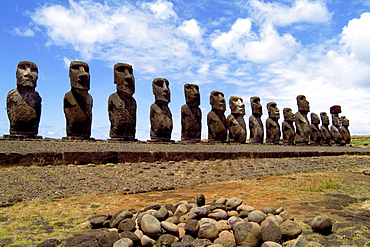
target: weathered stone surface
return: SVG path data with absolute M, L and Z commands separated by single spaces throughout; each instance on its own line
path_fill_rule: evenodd
M 319 126 L 320 122 L 320 119 L 317 114 L 313 113 L 311 113 L 311 117 L 310 132 L 310 144 L 313 145 L 320 145 L 322 142 L 322 133 Z
M 226 220 L 221 220 L 219 221 L 215 224 L 219 231 L 220 232 L 226 230 L 231 230 L 232 228 L 230 223 Z
M 135 221 L 131 218 L 128 218 L 121 220 L 118 225 L 117 227 L 118 231 L 118 232 L 129 231 L 134 231 L 136 226 L 136 225 Z
M 282 241 L 282 234 L 279 227 L 277 220 L 272 216 L 268 217 L 261 223 L 261 233 L 263 242 L 270 241 L 276 242 L 277 243 L 281 243 Z
M 197 194 L 195 200 L 196 198 L 196 203 L 198 207 L 201 207 L 205 205 L 205 196 L 203 194 L 199 193 Z
M 192 246 L 195 247 L 205 247 L 210 245 L 213 243 L 210 240 L 206 239 L 196 239 L 192 242 Z
M 271 241 L 267 241 L 265 242 L 260 246 L 263 247 L 280 247 L 283 246 L 278 243 Z
M 296 119 L 295 121 L 296 125 L 296 130 L 295 143 L 298 144 L 309 144 L 310 135 L 310 131 L 309 122 L 307 116 L 308 112 L 310 112 L 310 108 L 309 103 L 304 95 L 299 95 L 295 98 L 297 99 L 298 111 L 295 115 Z
M 327 216 L 325 215 L 319 215 L 321 216 L 317 216 L 312 220 L 311 225 L 312 230 L 319 233 L 324 234 L 330 234 L 332 230 L 333 221 Z
M 140 245 L 141 241 L 139 237 L 139 236 L 134 233 L 130 231 L 122 231 L 124 232 L 120 233 L 120 238 L 127 238 L 133 241 L 133 245 L 136 247 Z
M 267 108 L 269 116 L 266 120 L 266 143 L 271 144 L 279 144 L 281 135 L 280 125 L 278 121 L 280 118 L 280 113 L 276 102 L 271 102 L 267 103 Z
M 208 217 L 216 220 L 217 221 L 222 220 L 226 220 L 228 217 L 227 212 L 221 209 L 217 209 L 213 210 L 209 215 L 208 213 Z
M 141 243 L 143 246 L 147 246 L 150 247 L 155 245 L 156 241 L 153 239 L 145 235 L 141 238 Z
M 287 220 L 283 222 L 279 227 L 282 234 L 285 239 L 293 239 L 298 237 L 302 232 L 302 227 L 296 222 L 291 220 Z
M 171 247 L 192 247 L 192 244 L 188 242 L 183 241 L 181 242 L 176 242 L 171 244 Z
M 179 240 L 176 236 L 169 234 L 162 234 L 158 239 L 156 243 L 156 246 L 169 246 L 174 243 L 179 241 Z
M 131 212 L 126 210 L 120 210 L 112 216 L 112 218 L 110 222 L 110 227 L 115 228 L 117 227 L 121 220 L 128 218 L 132 218 L 133 216 Z
M 106 231 L 108 232 L 103 232 L 97 235 L 96 239 L 97 239 L 98 244 L 102 247 L 109 247 L 113 246 L 114 243 L 120 239 L 119 234 L 116 232 L 110 232 Z
M 204 238 L 212 240 L 216 239 L 218 236 L 218 232 L 219 234 L 218 228 L 213 224 L 208 223 L 201 225 L 198 232 L 198 238 Z
M 252 247 L 259 246 L 261 239 L 261 231 L 260 227 L 257 223 L 251 222 L 253 223 L 241 223 L 237 225 L 236 226 L 234 230 L 235 242 L 236 240 L 237 245 L 248 246 Z
M 160 206 L 162 207 L 151 215 L 155 216 L 155 217 L 160 220 L 164 220 L 168 217 L 169 213 L 167 209 L 163 206 Z
M 267 214 L 271 213 L 269 214 L 276 214 L 276 209 L 273 207 L 267 206 L 263 208 L 260 210 L 264 213 Z
M 227 121 L 229 130 L 229 141 L 233 142 L 233 141 L 241 143 L 245 143 L 246 141 L 247 135 L 246 124 L 244 120 L 245 110 L 245 106 L 241 97 L 237 96 L 231 96 L 229 100 L 229 105 L 231 110 L 231 114 L 227 117 Z
M 214 244 L 220 244 L 225 247 L 236 247 L 236 243 L 235 238 L 232 232 L 228 231 L 223 231 L 219 233 L 219 237 L 218 238 L 214 240 Z
M 92 111 L 93 101 L 91 95 L 87 92 L 90 88 L 90 78 L 89 67 L 86 63 L 78 61 L 71 61 L 69 69 L 69 74 L 71 86 L 71 90 L 65 94 L 63 104 L 64 112 L 66 119 L 66 127 L 67 137 L 78 138 L 90 138 L 91 133 Z
M 38 247 L 56 247 L 61 245 L 59 244 L 63 243 L 59 240 L 57 239 L 48 239 L 46 240 L 41 243 L 35 246 Z M 5 243 L 0 243 L 3 244 Z M 5 245 L 7 245 L 6 243 Z
M 251 212 L 250 212 L 248 216 L 248 220 L 251 222 L 255 222 L 259 224 L 260 223 L 266 218 L 266 214 L 259 210 L 255 210 Z
M 283 143 L 286 145 L 293 145 L 295 142 L 295 128 L 293 123 L 296 121 L 296 117 L 292 111 L 291 108 L 284 108 L 283 111 L 284 116 L 284 120 L 282 124 L 283 139 Z
M 10 124 L 10 135 L 5 137 L 18 137 L 35 138 L 38 133 L 38 129 L 41 115 L 41 98 L 35 90 L 38 77 L 38 68 L 35 63 L 27 61 L 22 61 L 18 63 L 16 72 L 17 86 L 18 87 L 8 92 L 6 103 L 7 113 Z
M 150 133 L 151 141 L 170 141 L 173 127 L 172 114 L 168 105 L 170 101 L 170 96 L 169 81 L 164 78 L 155 78 L 152 84 L 153 92 L 155 96 L 155 103 L 152 104 L 150 108 L 150 120 L 151 126 Z
M 188 220 L 185 224 L 185 227 L 184 228 L 187 234 L 194 236 L 197 236 L 199 229 L 200 225 L 198 220 L 194 219 L 192 219 Z
M 113 244 L 113 247 L 134 247 L 133 242 L 133 241 L 127 238 L 124 238 L 120 239 Z
M 206 217 L 210 212 L 210 208 L 206 207 L 194 207 L 192 208 L 191 208 L 190 212 L 191 212 L 195 213 L 198 218 L 202 217 Z
M 331 145 L 332 141 L 331 134 L 330 135 L 329 125 L 330 123 L 329 118 L 326 112 L 322 112 L 320 113 L 321 123 L 322 123 L 320 128 L 322 136 L 322 144 L 329 145 Z
M 345 144 L 350 144 L 351 140 L 351 134 L 349 130 L 349 120 L 345 117 L 347 116 L 342 116 L 340 119 L 341 124 L 340 131 L 341 132 L 344 139 Z
M 132 97 L 135 92 L 135 79 L 133 75 L 133 69 L 131 65 L 123 63 L 118 63 L 114 65 L 114 82 L 116 85 L 117 92 L 110 95 L 108 102 L 108 107 L 109 119 L 111 124 L 110 129 L 110 137 L 114 139 L 121 139 L 127 141 L 135 141 L 136 125 L 136 115 L 137 107 L 136 100 Z
M 226 201 L 225 205 L 226 205 L 228 210 L 233 210 L 235 209 L 242 204 L 243 200 L 239 198 L 230 198 L 230 199 Z
M 226 141 L 227 137 L 228 124 L 225 116 L 224 113 L 226 110 L 226 105 L 224 95 L 222 92 L 218 91 L 212 91 L 210 95 L 210 103 L 212 107 L 211 111 L 207 114 L 208 137 L 208 141 L 211 142 L 222 142 Z
M 160 236 L 161 232 L 162 234 L 161 225 L 157 218 L 149 214 L 145 214 L 141 219 L 141 230 L 146 234 L 151 237 L 155 237 Z
M 260 98 L 258 97 L 250 97 L 250 102 L 252 110 L 252 114 L 249 119 L 250 140 L 249 142 L 253 144 L 261 144 L 263 143 L 264 135 L 264 131 L 263 124 L 261 120 L 262 112 L 262 106 L 260 103 Z
M 194 141 L 199 142 L 201 139 L 201 125 L 202 115 L 201 110 L 199 107 L 200 103 L 200 99 L 199 86 L 194 84 L 185 84 L 184 87 L 186 102 L 181 108 L 181 141 Z
M 90 220 L 90 224 L 93 229 L 98 228 L 102 228 L 104 223 L 108 218 L 108 215 L 97 215 L 91 218 L 93 219 Z
M 332 124 L 330 129 L 330 133 L 332 138 L 333 143 L 339 145 L 345 145 L 345 141 L 340 129 L 340 122 L 339 113 L 341 113 L 341 106 L 337 105 L 333 105 L 335 106 L 330 107 L 330 112 L 332 116 Z
M 165 221 L 162 221 L 161 224 L 162 228 L 167 232 L 168 232 L 172 234 L 178 235 L 179 231 L 179 229 L 177 225 L 173 223 Z

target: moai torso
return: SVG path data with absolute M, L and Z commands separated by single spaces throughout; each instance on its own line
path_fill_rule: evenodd
M 77 61 L 72 61 L 70 65 L 69 71 L 71 83 L 71 91 L 67 92 L 64 97 L 64 101 L 63 106 L 66 119 L 66 127 L 67 137 L 86 138 L 90 138 L 91 133 L 92 113 L 92 109 L 93 101 L 91 95 L 87 92 L 90 88 L 90 77 L 89 68 L 87 64 L 83 62 Z
M 181 141 L 194 141 L 199 142 L 201 139 L 201 117 L 202 119 L 201 110 L 199 107 L 200 103 L 200 99 L 199 88 L 196 84 L 185 84 L 184 87 L 186 102 L 181 108 Z
M 280 125 L 279 125 L 278 121 L 280 117 L 279 109 L 277 108 L 277 104 L 274 102 L 269 102 L 267 105 L 268 112 L 270 117 L 266 119 L 266 143 L 273 144 L 279 144 L 281 135 Z
M 172 114 L 167 104 L 170 102 L 170 96 L 169 83 L 167 79 L 163 78 L 155 78 L 152 84 L 153 90 L 155 97 L 155 102 L 150 107 L 150 118 L 151 128 L 150 133 L 151 141 L 171 141 L 171 137 L 173 126 L 172 118 Z
M 295 140 L 295 127 L 294 129 L 295 116 L 290 108 L 284 108 L 283 111 L 284 115 L 284 119 L 285 119 L 282 124 L 283 139 L 283 143 L 286 145 L 293 145 Z
M 330 124 L 329 118 L 326 112 L 321 112 L 320 115 L 322 124 L 320 129 L 322 137 L 322 144 L 326 145 L 330 145 L 332 144 L 332 140 L 329 128 L 329 124 Z
M 311 117 L 310 132 L 310 144 L 313 145 L 320 145 L 322 142 L 322 134 L 320 128 L 319 129 L 320 120 L 317 114 L 313 113 L 311 113 Z
M 231 110 L 231 114 L 227 117 L 227 121 L 229 130 L 229 141 L 233 142 L 233 141 L 241 143 L 245 143 L 246 141 L 247 135 L 246 128 L 246 124 L 244 120 L 245 110 L 245 106 L 241 97 L 235 96 L 231 96 L 229 101 L 229 105 Z
M 225 142 L 227 138 L 227 132 L 228 128 L 226 118 L 224 114 L 226 107 L 225 102 L 224 95 L 222 92 L 218 91 L 212 91 L 210 95 L 210 103 L 212 107 L 212 110 L 207 114 L 208 136 L 208 141 L 211 142 Z
M 263 124 L 261 120 L 262 112 L 262 107 L 260 103 L 260 98 L 258 97 L 251 97 L 250 100 L 251 105 L 252 109 L 252 114 L 249 118 L 250 139 L 249 143 L 254 144 L 261 144 L 263 143 L 264 133 Z
M 17 88 L 10 91 L 7 96 L 7 113 L 10 123 L 10 136 L 21 136 L 34 138 L 38 134 L 38 130 L 41 113 L 41 98 L 35 90 L 38 74 L 38 69 L 35 63 L 26 61 L 22 61 L 18 64 L 16 73 L 17 83 Z
M 296 130 L 295 143 L 298 144 L 309 144 L 310 136 L 310 125 L 307 117 L 307 113 L 310 111 L 309 104 L 309 103 L 304 95 L 298 95 L 297 98 L 298 111 L 295 115 L 296 121 Z
M 116 84 L 117 92 L 110 95 L 108 102 L 108 107 L 109 119 L 111 123 L 110 132 L 110 137 L 114 139 L 121 139 L 125 141 L 135 141 L 136 125 L 136 115 L 137 107 L 136 100 L 132 96 L 135 91 L 135 80 L 133 74 L 133 70 L 131 65 L 123 63 L 117 63 L 114 67 L 114 83 Z

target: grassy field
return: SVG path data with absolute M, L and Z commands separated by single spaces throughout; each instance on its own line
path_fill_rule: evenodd
M 351 143 L 353 146 L 358 147 L 369 147 L 370 143 L 370 136 L 366 136 L 368 135 L 364 136 L 352 136 Z

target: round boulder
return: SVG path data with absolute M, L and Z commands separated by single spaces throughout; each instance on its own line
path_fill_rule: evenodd
M 328 216 L 324 215 L 319 215 L 321 216 L 317 216 L 312 220 L 311 225 L 311 229 L 315 232 L 326 235 L 331 233 L 332 231 L 332 227 L 333 223 L 331 219 Z
M 255 210 L 251 212 L 248 215 L 248 221 L 251 222 L 255 222 L 259 224 L 266 218 L 266 214 L 259 210 Z
M 217 226 L 213 224 L 206 223 L 206 224 L 201 225 L 198 232 L 198 238 L 203 239 L 208 239 L 213 240 L 217 238 L 219 232 Z
M 286 220 L 288 221 L 284 221 L 279 227 L 282 234 L 285 239 L 294 239 L 298 237 L 302 232 L 303 229 L 302 228 L 297 222 L 290 220 Z
M 155 237 L 159 236 L 162 232 L 161 227 L 161 225 L 157 218 L 152 215 L 148 214 L 145 214 L 141 219 L 141 230 L 146 234 L 151 237 Z
M 256 223 L 254 222 L 250 222 L 252 223 L 238 223 L 234 229 L 235 242 L 236 240 L 237 245 L 253 247 L 255 247 L 259 246 L 261 239 L 261 230 L 260 226 Z

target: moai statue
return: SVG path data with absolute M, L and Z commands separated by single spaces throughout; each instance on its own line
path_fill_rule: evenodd
M 332 140 L 330 132 L 329 127 L 330 122 L 329 117 L 326 112 L 321 112 L 320 115 L 322 124 L 320 130 L 321 130 L 322 138 L 322 144 L 325 145 L 330 145 L 332 144 Z
M 164 78 L 155 78 L 152 83 L 152 87 L 155 97 L 155 101 L 150 107 L 150 121 L 151 125 L 150 136 L 152 142 L 171 142 L 171 136 L 173 127 L 172 114 L 168 106 L 170 100 L 170 96 L 169 81 Z
M 62 139 L 90 139 L 91 132 L 92 114 L 92 109 L 93 101 L 91 95 L 87 92 L 90 88 L 90 78 L 89 67 L 86 63 L 79 61 L 71 61 L 69 69 L 69 74 L 71 86 L 71 91 L 67 92 L 64 97 L 64 101 L 63 106 L 66 119 L 66 129 L 67 137 Z
M 135 79 L 133 75 L 133 69 L 131 65 L 124 63 L 118 63 L 114 65 L 114 82 L 116 85 L 117 92 L 110 95 L 108 102 L 108 107 L 109 119 L 111 123 L 110 132 L 111 141 L 112 140 L 135 141 L 136 125 L 136 111 L 137 107 L 136 100 L 132 97 L 135 92 Z
M 299 95 L 295 98 L 297 99 L 298 111 L 295 115 L 296 117 L 296 131 L 295 144 L 301 145 L 304 144 L 309 144 L 310 136 L 310 129 L 309 122 L 307 116 L 308 112 L 310 112 L 309 102 L 307 101 L 305 96 L 303 95 Z
M 245 110 L 245 106 L 241 97 L 237 96 L 231 96 L 229 100 L 229 105 L 231 110 L 231 114 L 227 117 L 227 121 L 229 130 L 229 140 L 241 143 L 245 143 L 246 141 L 247 134 L 246 129 L 246 124 L 244 120 Z
M 349 120 L 345 117 L 347 116 L 342 116 L 340 120 L 341 120 L 341 125 L 340 129 L 343 137 L 345 141 L 345 144 L 350 144 L 351 140 L 351 136 L 348 126 L 349 128 Z
M 181 108 L 181 140 L 186 141 L 199 142 L 201 139 L 201 117 L 202 119 L 201 109 L 199 108 L 200 102 L 200 96 L 199 89 L 198 85 L 192 84 L 184 84 L 184 90 L 186 102 Z
M 41 136 L 37 136 L 41 113 L 41 98 L 35 90 L 38 77 L 38 68 L 35 63 L 27 61 L 22 61 L 18 63 L 16 74 L 16 82 L 17 88 L 10 91 L 7 96 L 7 113 L 10 124 L 10 135 L 4 135 L 4 138 L 42 138 Z
M 261 120 L 262 112 L 262 106 L 260 103 L 260 98 L 258 97 L 250 97 L 250 102 L 252 110 L 252 114 L 249 119 L 250 139 L 249 143 L 254 144 L 263 144 L 264 132 L 263 124 Z
M 322 135 L 321 131 L 319 127 L 320 121 L 320 119 L 317 114 L 313 113 L 311 113 L 311 117 L 310 132 L 310 144 L 313 145 L 321 145 L 322 141 Z
M 330 112 L 332 116 L 332 123 L 330 131 L 333 143 L 339 145 L 345 145 L 345 141 L 343 136 L 340 130 L 340 122 L 339 113 L 341 113 L 341 106 L 337 105 L 333 105 L 335 106 L 330 107 Z
M 227 133 L 228 127 L 226 118 L 224 114 L 226 110 L 225 98 L 223 93 L 219 91 L 212 91 L 210 95 L 210 103 L 212 107 L 211 111 L 207 114 L 208 136 L 208 141 L 211 142 L 225 142 L 227 138 Z
M 267 105 L 268 115 L 269 113 L 269 118 L 266 119 L 266 143 L 271 144 L 279 144 L 280 139 L 281 135 L 280 125 L 279 125 L 278 121 L 280 118 L 280 113 L 276 103 L 274 102 L 269 102 Z
M 284 108 L 283 110 L 284 120 L 282 124 L 283 139 L 283 143 L 286 145 L 294 145 L 295 137 L 296 134 L 294 124 L 293 124 L 296 120 L 296 118 L 294 114 L 291 109 L 292 108 Z

